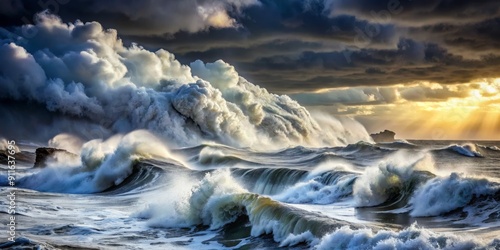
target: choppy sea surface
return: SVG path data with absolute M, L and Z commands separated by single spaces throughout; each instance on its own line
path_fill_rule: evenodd
M 153 144 L 146 147 L 126 143 L 122 140 L 114 150 L 83 150 L 77 155 L 61 152 L 43 167 L 33 167 L 36 148 L 43 146 L 26 141 L 17 141 L 19 149 L 16 153 L 16 184 L 13 188 L 8 185 L 6 161 L 1 164 L 0 187 L 2 194 L 16 192 L 16 242 L 7 241 L 7 228 L 3 226 L 0 247 L 15 249 L 157 249 L 275 249 L 279 247 L 297 249 L 500 249 L 500 142 L 490 141 L 401 141 L 375 144 L 362 142 L 342 147 L 311 148 L 297 147 L 271 151 L 258 151 L 213 144 L 163 151 Z M 8 220 L 8 199 L 3 194 L 0 203 L 0 215 L 4 226 Z

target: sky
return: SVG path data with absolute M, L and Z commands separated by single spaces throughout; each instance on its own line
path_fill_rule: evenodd
M 0 26 L 6 29 L 36 22 L 36 13 L 46 10 L 60 17 L 63 22 L 98 22 L 105 28 L 115 29 L 125 45 L 137 44 L 150 51 L 162 49 L 174 54 L 178 61 L 189 66 L 194 61 L 214 62 L 220 59 L 233 66 L 240 76 L 272 93 L 288 95 L 310 110 L 324 112 L 339 116 L 353 117 L 364 125 L 370 133 L 388 129 L 395 131 L 398 138 L 419 139 L 461 139 L 500 140 L 500 3 L 496 0 L 469 1 L 465 0 L 291 0 L 223 0 L 145 1 L 53 0 L 41 1 L 9 0 L 0 2 Z

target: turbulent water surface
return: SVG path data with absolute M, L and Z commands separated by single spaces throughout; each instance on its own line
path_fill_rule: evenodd
M 275 249 L 279 247 L 329 249 L 499 249 L 500 195 L 500 151 L 498 142 L 401 141 L 375 145 L 363 125 L 348 117 L 338 117 L 308 109 L 285 95 L 276 95 L 240 76 L 233 66 L 221 60 L 207 63 L 197 60 L 187 65 L 181 64 L 172 53 L 162 49 L 150 51 L 134 43 L 124 45 L 116 30 L 104 28 L 99 22 L 65 22 L 46 11 L 36 15 L 35 24 L 0 29 L 0 118 L 0 136 L 7 138 L 0 140 L 0 188 L 3 194 L 16 193 L 15 217 L 17 238 L 14 242 L 8 241 L 6 229 L 0 248 L 111 249 Z M 9 185 L 6 149 L 13 138 L 18 146 L 15 150 L 16 176 L 14 188 Z M 5 196 L 0 201 L 1 225 L 9 221 L 9 200 Z M 35 164 L 37 147 L 61 148 Z
M 210 249 L 229 248 L 242 249 L 288 247 L 299 249 L 500 249 L 500 175 L 499 169 L 500 151 L 498 142 L 481 142 L 405 141 L 383 144 L 359 143 L 341 147 L 308 148 L 298 147 L 266 152 L 210 144 L 167 150 L 159 141 L 144 143 L 136 142 L 136 134 L 88 144 L 81 149 L 80 157 L 64 152 L 53 158 L 44 168 L 33 168 L 34 151 L 38 145 L 18 141 L 18 178 L 16 188 L 7 187 L 7 176 L 0 176 L 2 193 L 15 190 L 17 195 L 17 241 L 2 243 L 4 247 L 39 246 L 43 248 L 149 249 Z M 6 214 L 7 199 L 1 199 L 2 217 Z

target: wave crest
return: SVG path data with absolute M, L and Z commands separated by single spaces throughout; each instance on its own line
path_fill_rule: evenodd
M 60 115 L 67 120 L 77 117 L 107 133 L 126 133 L 139 129 L 146 129 L 180 146 L 193 146 L 208 140 L 235 146 L 260 148 L 259 146 L 282 148 L 292 145 L 343 145 L 361 140 L 371 141 L 362 124 L 350 119 L 337 119 L 328 114 L 312 113 L 288 96 L 271 94 L 267 90 L 249 82 L 238 74 L 234 67 L 221 60 L 211 63 L 195 62 L 188 66 L 177 61 L 174 55 L 162 49 L 153 53 L 135 44 L 127 48 L 118 37 L 116 30 L 106 30 L 97 22 L 79 22 L 64 24 L 59 17 L 44 12 L 37 15 L 34 26 L 15 27 L 12 33 L 5 31 L 0 33 L 0 54 L 5 66 L 0 68 L 0 83 L 5 90 L 0 93 L 0 99 L 13 102 L 29 103 L 25 113 L 34 113 L 33 107 L 44 108 L 48 116 Z M 51 129 L 58 133 L 69 132 L 80 133 L 83 138 L 89 134 L 76 129 L 69 131 L 63 119 L 55 119 Z M 31 131 L 30 122 L 17 121 L 12 123 L 19 127 L 0 130 L 4 131 Z M 22 30 L 36 28 L 39 39 L 25 39 Z M 101 139 L 108 135 L 94 135 Z M 6 108 L 6 112 L 16 112 Z M 24 76 L 20 81 L 18 75 Z
M 437 178 L 430 180 L 416 190 L 410 201 L 413 207 L 410 215 L 418 217 L 423 216 L 434 216 L 441 215 L 459 208 L 462 208 L 469 204 L 473 199 L 482 196 L 491 196 L 500 191 L 500 185 L 489 181 L 486 179 L 482 179 L 466 178 L 456 173 L 452 173 L 449 177 L 443 178 Z

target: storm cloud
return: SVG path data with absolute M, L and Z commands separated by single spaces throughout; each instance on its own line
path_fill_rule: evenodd
M 100 81 L 117 82 L 125 75 L 133 83 L 145 88 L 168 86 L 173 82 L 192 83 L 199 78 L 207 81 L 215 88 L 232 88 L 241 84 L 240 77 L 272 93 L 289 95 L 302 105 L 329 113 L 355 116 L 367 122 L 363 115 L 377 114 L 376 119 L 388 119 L 398 113 L 394 107 L 421 107 L 428 104 L 463 99 L 463 105 L 476 106 L 494 111 L 500 101 L 500 86 L 495 79 L 500 78 L 500 4 L 493 0 L 470 1 L 458 0 L 415 1 L 405 0 L 222 0 L 150 1 L 46 0 L 42 1 L 10 0 L 0 2 L 0 35 L 3 39 L 0 53 L 3 58 L 24 61 L 22 65 L 6 65 L 1 81 L 18 83 L 19 88 L 7 87 L 1 95 L 16 99 L 16 95 L 29 94 L 26 82 L 50 84 L 46 93 L 60 93 L 49 103 L 43 102 L 44 92 L 33 95 L 33 100 L 44 103 L 48 108 L 74 114 L 84 113 L 98 117 L 103 111 L 93 98 L 102 90 Z M 44 23 L 37 19 L 37 13 L 46 10 L 61 19 L 61 25 L 75 25 L 71 40 L 60 39 L 54 44 L 53 36 L 61 37 L 57 28 L 48 33 L 37 27 L 28 25 L 19 30 L 20 25 Z M 222 98 L 230 102 L 241 103 L 241 110 L 250 122 L 259 126 L 272 124 L 263 122 L 263 107 L 250 103 L 245 95 L 224 92 Z M 103 58 L 99 47 L 88 40 L 101 31 L 108 33 L 109 41 L 118 40 L 126 50 L 121 51 L 127 60 Z M 30 73 L 16 78 L 10 74 L 28 66 Z M 169 62 L 161 67 L 141 67 L 140 64 L 159 65 Z M 251 95 L 259 95 L 261 90 L 253 89 Z M 187 90 L 183 94 L 186 99 L 193 93 Z M 79 103 L 70 109 L 69 100 Z M 206 119 L 194 116 L 189 119 Z M 45 74 L 39 73 L 40 66 Z
M 319 0 L 300 1 L 296 0 L 280 1 L 263 0 L 185 1 L 79 1 L 48 1 L 53 4 L 42 5 L 32 1 L 16 0 L 2 2 L 3 15 L 1 22 L 5 26 L 30 22 L 35 13 L 44 9 L 55 11 L 65 21 L 98 21 L 108 27 L 117 28 L 125 43 L 137 42 L 149 49 L 163 48 L 175 54 L 181 63 L 188 64 L 199 59 L 205 61 L 215 61 L 221 59 L 235 66 L 241 75 L 272 91 L 283 93 L 306 91 L 313 92 L 323 88 L 362 86 L 391 86 L 397 84 L 409 84 L 415 81 L 427 81 L 442 84 L 455 84 L 466 83 L 479 78 L 494 78 L 500 75 L 497 69 L 500 65 L 500 19 L 499 4 L 495 1 L 443 1 L 369 0 L 341 1 Z
M 180 63 L 171 52 L 161 49 L 152 52 L 136 44 L 125 46 L 114 29 L 105 29 L 99 22 L 85 22 L 63 23 L 58 16 L 43 12 L 38 14 L 36 24 L 17 27 L 10 32 L 5 30 L 0 35 L 0 54 L 5 66 L 0 68 L 0 86 L 6 91 L 0 92 L 1 116 L 11 118 L 8 124 L 0 124 L 0 135 L 6 136 L 4 131 L 23 131 L 48 129 L 41 124 L 33 123 L 31 117 L 40 117 L 40 109 L 48 116 L 63 116 L 57 124 L 47 121 L 57 133 L 71 133 L 75 131 L 62 125 L 72 119 L 85 121 L 80 131 L 84 133 L 97 127 L 103 134 L 128 132 L 139 129 L 147 129 L 176 146 L 197 145 L 205 141 L 214 141 L 230 145 L 250 147 L 260 145 L 288 146 L 295 144 L 322 145 L 338 145 L 369 139 L 365 130 L 359 129 L 352 131 L 340 120 L 328 115 L 314 115 L 287 95 L 275 95 L 241 77 L 233 66 L 221 60 L 209 63 L 197 60 L 188 66 Z M 17 117 L 17 110 L 25 105 L 22 118 Z M 33 31 L 37 32 L 37 40 L 25 35 Z

